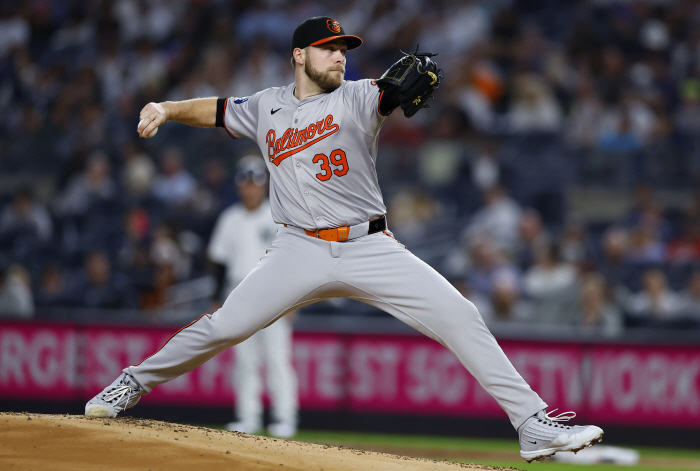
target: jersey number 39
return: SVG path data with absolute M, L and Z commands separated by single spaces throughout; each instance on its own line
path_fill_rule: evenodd
M 336 149 L 330 153 L 330 157 L 324 154 L 318 154 L 314 156 L 313 163 L 320 163 L 322 172 L 315 175 L 320 181 L 328 181 L 334 174 L 339 177 L 346 175 L 348 171 L 348 164 L 345 152 L 339 149 Z M 333 169 L 331 168 L 331 164 L 339 168 Z

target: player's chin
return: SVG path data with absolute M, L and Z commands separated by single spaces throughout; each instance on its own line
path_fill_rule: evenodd
M 340 86 L 342 83 L 344 79 L 344 74 L 346 74 L 342 71 L 332 71 L 331 74 L 331 79 L 332 83 L 336 86 L 336 88 Z
M 334 74 L 327 77 L 322 86 L 324 92 L 329 93 L 339 88 L 342 83 L 345 74 L 337 75 L 339 74 Z

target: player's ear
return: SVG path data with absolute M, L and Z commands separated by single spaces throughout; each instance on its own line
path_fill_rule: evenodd
M 295 64 L 304 65 L 306 57 L 307 49 L 306 51 L 307 48 L 302 49 L 300 48 L 295 48 L 293 52 L 293 60 Z

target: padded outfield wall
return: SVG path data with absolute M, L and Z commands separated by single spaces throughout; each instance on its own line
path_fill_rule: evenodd
M 305 331 L 294 334 L 294 361 L 299 377 L 299 391 L 302 411 L 373 413 L 417 416 L 506 420 L 504 412 L 446 348 L 425 337 L 406 334 L 333 333 Z M 552 408 L 577 411 L 577 423 L 674 428 L 700 433 L 700 346 L 690 346 L 532 341 L 500 339 L 500 344 L 517 369 Z M 77 325 L 50 323 L 1 322 L 0 327 L 0 401 L 9 403 L 13 401 L 80 402 L 87 400 L 115 378 L 123 366 L 136 363 L 162 345 L 173 333 L 173 328 L 138 326 Z M 230 408 L 234 394 L 231 387 L 233 352 L 230 348 L 192 372 L 157 388 L 141 400 L 141 405 Z

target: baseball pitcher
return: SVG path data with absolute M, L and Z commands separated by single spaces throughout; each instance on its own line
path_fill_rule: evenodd
M 386 212 L 375 170 L 378 134 L 388 115 L 399 106 L 407 117 L 419 112 L 440 82 L 442 75 L 428 53 L 410 53 L 390 67 L 379 80 L 343 81 L 347 51 L 361 46 L 361 38 L 346 34 L 337 20 L 317 16 L 301 23 L 294 32 L 290 50 L 295 71 L 295 82 L 285 86 L 263 90 L 249 97 L 196 99 L 179 102 L 150 103 L 141 110 L 138 133 L 145 137 L 169 120 L 200 127 L 222 127 L 234 138 L 250 137 L 259 144 L 270 174 L 270 202 L 273 219 L 282 226 L 266 254 L 214 314 L 205 314 L 173 335 L 165 345 L 138 364 L 127 367 L 115 381 L 86 404 L 86 416 L 112 417 L 136 404 L 142 394 L 193 369 L 225 349 L 239 343 L 293 309 L 331 297 L 347 297 L 376 306 L 444 345 L 499 403 L 520 435 L 521 455 L 526 461 L 541 460 L 559 451 L 577 451 L 602 439 L 603 430 L 595 426 L 567 426 L 560 423 L 575 416 L 574 412 L 550 416 L 546 411 L 547 405 L 513 367 L 485 325 L 477 309 L 446 280 L 395 240 L 387 227 Z

